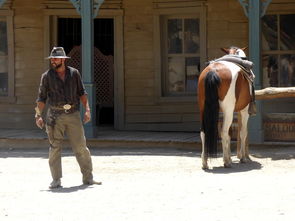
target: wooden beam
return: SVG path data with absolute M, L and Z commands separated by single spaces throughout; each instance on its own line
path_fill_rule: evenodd
M 255 96 L 257 100 L 272 99 L 280 98 L 295 97 L 295 87 L 270 87 L 259 90 L 255 90 Z

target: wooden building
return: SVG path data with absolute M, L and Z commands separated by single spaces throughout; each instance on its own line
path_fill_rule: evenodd
M 90 127 L 103 127 L 107 125 L 119 130 L 180 131 L 198 131 L 200 126 L 196 92 L 198 75 L 208 61 L 223 55 L 220 48 L 233 45 L 241 47 L 249 46 L 248 54 L 255 64 L 256 88 L 295 86 L 295 29 L 293 24 L 295 20 L 295 0 L 259 0 L 247 0 L 93 0 L 78 1 L 72 0 L 0 0 L 0 128 L 35 128 L 34 119 L 34 107 L 41 74 L 49 67 L 48 60 L 45 60 L 53 46 L 63 46 L 72 59 L 68 62 L 81 70 L 87 88 L 94 91 L 90 93 L 95 120 Z M 295 141 L 295 132 L 293 111 L 295 106 L 294 98 L 258 102 L 259 114 L 250 121 L 250 135 L 254 141 L 277 140 Z M 88 36 L 84 29 L 87 24 L 83 19 L 89 14 L 82 10 L 84 2 L 93 3 L 93 25 L 92 36 Z M 85 54 L 82 47 L 87 45 L 87 38 L 93 40 L 92 54 Z M 94 59 L 93 64 L 87 63 L 92 59 L 85 59 L 90 55 Z M 82 63 L 84 68 L 93 67 L 89 69 L 82 69 Z M 285 127 L 286 121 L 289 126 Z

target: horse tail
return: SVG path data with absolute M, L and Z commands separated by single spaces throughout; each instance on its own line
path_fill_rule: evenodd
M 219 107 L 219 103 L 218 90 L 221 80 L 215 71 L 209 71 L 206 76 L 205 79 L 205 102 L 202 123 L 202 130 L 204 131 L 205 135 L 205 153 L 206 153 L 208 157 L 217 157 L 217 152 L 218 130 Z

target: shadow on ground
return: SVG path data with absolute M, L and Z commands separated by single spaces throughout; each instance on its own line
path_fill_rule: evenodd
M 286 147 L 282 148 L 271 148 L 267 149 L 265 148 L 261 150 L 257 150 L 253 151 L 252 156 L 258 158 L 269 158 L 272 160 L 291 160 L 295 159 L 295 147 Z
M 53 189 L 43 190 L 40 191 L 42 192 L 46 192 L 61 193 L 69 193 L 76 192 L 82 190 L 84 190 L 88 188 L 93 188 L 92 186 L 86 185 L 78 185 L 80 186 L 65 187 L 61 187 Z
M 232 166 L 231 168 L 225 168 L 223 165 L 218 167 L 214 167 L 211 169 L 205 170 L 205 172 L 217 174 L 222 174 L 237 173 L 250 171 L 254 170 L 258 170 L 262 168 L 262 167 L 261 163 L 252 160 L 252 161 L 245 163 L 241 163 L 238 161 L 233 161 Z
M 200 157 L 200 151 L 192 151 L 180 150 L 176 148 L 159 148 L 108 148 L 90 149 L 91 155 L 94 156 L 174 156 L 195 157 Z M 12 157 L 13 158 L 48 158 L 48 150 L 40 149 L 27 149 L 23 150 L 19 149 L 11 149 L 7 150 L 0 150 L 0 158 L 8 158 Z M 70 148 L 66 148 L 62 150 L 62 156 L 64 157 L 71 156 L 75 156 Z
M 175 148 L 168 147 L 166 148 L 153 147 L 143 148 L 138 148 L 134 147 L 128 148 L 115 148 L 110 147 L 106 148 L 90 148 L 91 154 L 93 156 L 167 156 L 200 157 L 201 153 L 201 150 L 186 150 Z M 291 160 L 295 159 L 295 147 L 285 147 L 283 148 L 269 148 L 257 149 L 250 151 L 250 156 L 257 158 L 269 158 L 272 160 Z M 29 149 L 0 149 L 0 158 L 22 158 L 48 158 L 48 149 Z M 66 157 L 69 156 L 73 156 L 73 151 L 69 148 L 64 148 L 62 151 L 62 156 Z M 242 170 L 244 166 L 235 166 L 235 163 L 233 166 L 238 168 Z M 237 155 L 233 150 L 232 155 L 233 156 Z M 223 156 L 221 152 L 219 152 L 219 156 Z M 252 166 L 255 168 L 255 165 Z

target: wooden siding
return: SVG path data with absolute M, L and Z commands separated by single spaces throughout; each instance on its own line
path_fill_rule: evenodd
M 171 10 L 184 12 L 188 9 L 192 10 L 202 7 L 206 12 L 206 19 L 207 46 L 207 56 L 206 60 L 214 59 L 223 55 L 219 48 L 234 45 L 243 47 L 248 45 L 248 20 L 238 0 L 106 0 L 100 8 L 110 11 L 109 9 L 121 10 L 124 17 L 122 23 L 123 33 L 117 33 L 124 42 L 124 47 L 120 53 L 121 62 L 115 61 L 119 66 L 124 67 L 124 72 L 117 83 L 116 87 L 124 86 L 119 95 L 124 97 L 118 101 L 122 107 L 117 115 L 118 121 L 124 119 L 120 128 L 130 130 L 195 131 L 199 129 L 199 115 L 196 97 L 181 97 L 177 101 L 168 99 L 164 101 L 159 98 L 157 90 L 157 79 L 162 77 L 155 74 L 154 58 L 155 36 L 159 35 L 159 31 L 154 28 L 154 19 L 156 12 Z M 45 71 L 44 51 L 46 46 L 44 44 L 45 33 L 50 33 L 49 27 L 45 27 L 44 16 L 44 9 L 53 10 L 61 9 L 74 11 L 72 3 L 67 0 L 8 0 L 0 10 L 10 9 L 14 11 L 15 61 L 15 93 L 16 99 L 15 103 L 0 103 L 0 128 L 36 128 L 34 124 L 34 107 L 41 74 Z M 295 13 L 295 0 L 273 0 L 266 13 Z M 277 107 L 284 107 L 294 110 L 294 103 L 282 100 L 275 102 Z M 277 111 L 266 102 L 265 107 L 270 111 Z M 123 117 L 120 113 L 124 113 Z
M 68 0 L 43 0 L 45 1 L 41 4 L 46 8 L 51 9 L 70 9 L 74 7 L 72 3 Z M 104 0 L 104 2 L 101 6 L 101 9 L 121 9 L 122 7 L 122 1 L 124 0 Z
M 199 115 L 196 97 L 188 98 L 180 98 L 176 101 L 172 99 L 162 102 L 155 89 L 157 83 L 155 78 L 161 78 L 161 76 L 155 76 L 154 63 L 154 58 L 151 50 L 154 46 L 154 36 L 160 33 L 154 33 L 153 24 L 153 18 L 154 10 L 168 10 L 181 9 L 184 13 L 186 8 L 199 7 L 204 7 L 207 12 L 207 19 L 208 46 L 208 59 L 222 56 L 222 52 L 218 50 L 221 47 L 227 47 L 232 45 L 243 46 L 247 45 L 248 39 L 248 26 L 247 19 L 239 2 L 235 0 L 210 0 L 206 1 L 192 0 L 179 1 L 177 0 L 146 0 L 142 1 L 126 0 L 123 4 L 125 15 L 124 20 L 125 70 L 125 83 L 126 129 L 132 129 L 141 130 L 145 128 L 151 130 L 159 130 L 176 131 L 180 130 L 187 131 L 194 131 L 199 130 L 200 124 L 199 119 Z M 138 14 L 138 8 L 142 10 Z
M 181 1 L 177 0 L 153 0 L 153 7 L 156 8 L 160 9 L 161 8 L 187 8 L 199 6 L 207 2 L 205 1 L 207 0 L 185 0 Z
M 248 19 L 245 15 L 242 7 L 238 0 L 222 0 L 224 1 L 216 0 L 208 0 L 207 7 L 207 40 L 208 60 L 220 57 L 224 53 L 219 49 L 222 47 L 228 47 L 234 45 L 234 46 L 243 47 L 248 46 Z
M 197 131 L 199 128 L 199 114 L 195 97 L 192 102 L 185 99 L 179 102 L 159 102 L 159 98 L 156 92 L 157 83 L 155 74 L 154 65 L 154 24 L 154 17 L 155 9 L 166 9 L 177 8 L 198 7 L 204 3 L 204 1 L 192 0 L 183 1 L 167 0 L 144 0 L 140 1 L 132 0 L 123 0 L 124 16 L 124 44 L 125 66 L 125 99 L 126 115 L 125 120 L 126 124 L 124 128 L 132 130 L 189 131 Z M 140 13 L 137 12 L 140 7 Z
M 278 12 L 283 13 L 295 13 L 295 0 L 272 0 L 272 1 L 268 8 L 266 13 L 274 13 Z
M 14 53 L 15 61 L 14 65 L 15 75 L 15 94 L 16 100 L 14 104 L 0 103 L 0 124 L 2 128 L 35 128 L 34 119 L 34 109 L 37 92 L 41 74 L 44 71 L 43 66 L 44 59 L 43 54 L 43 13 L 41 4 L 44 0 L 15 0 L 13 1 L 8 1 L 9 7 L 13 9 L 14 13 L 14 35 L 15 39 L 14 44 Z

